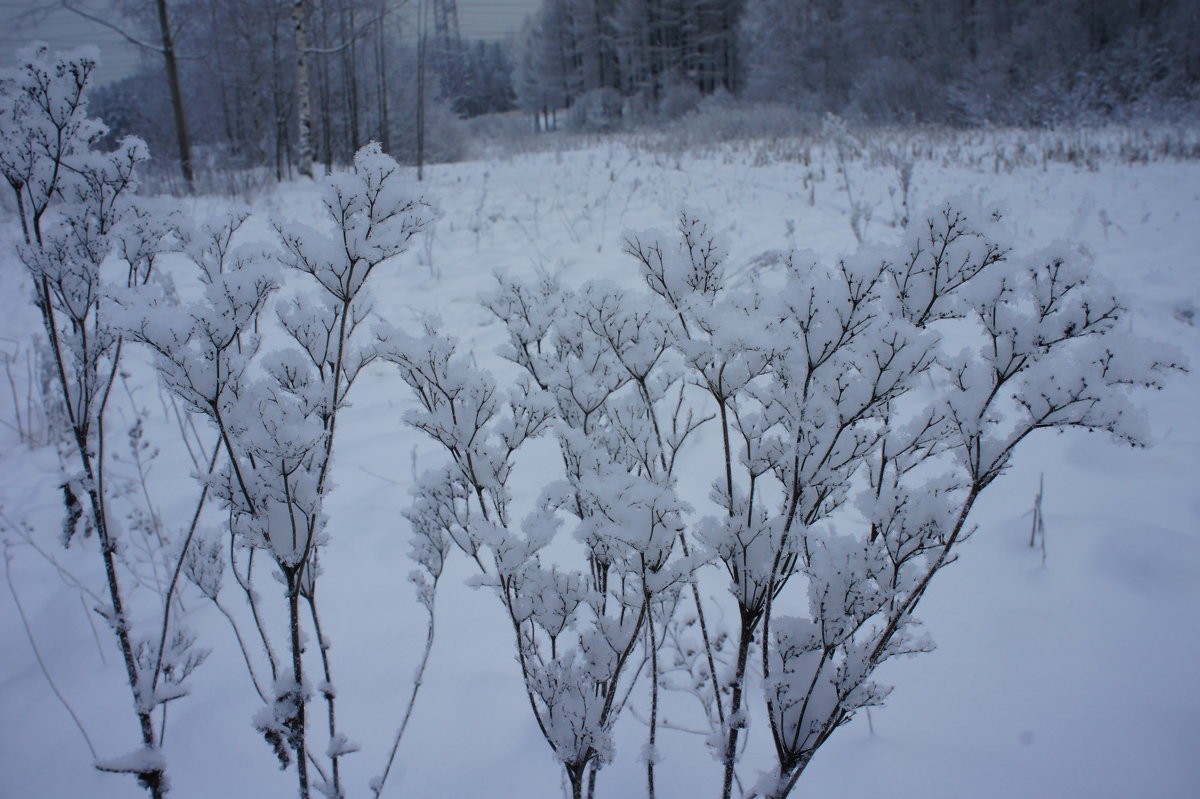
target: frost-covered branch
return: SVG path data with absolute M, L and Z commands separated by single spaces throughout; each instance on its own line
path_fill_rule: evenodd
M 0 169 L 16 196 L 24 242 L 17 252 L 32 278 L 67 427 L 67 441 L 59 454 L 64 463 L 73 461 L 62 484 L 69 517 L 62 541 L 69 546 L 84 515 L 80 495 L 88 504 L 87 530 L 96 531 L 106 584 L 106 601 L 97 608 L 108 622 L 116 638 L 133 699 L 143 747 L 131 756 L 97 761 L 102 770 L 131 774 L 156 798 L 168 790 L 158 733 L 151 714 L 187 692 L 183 682 L 205 656 L 185 629 L 176 625 L 168 637 L 169 618 L 164 615 L 159 643 L 135 629 L 131 621 L 129 575 L 137 585 L 137 571 L 122 574 L 125 537 L 116 522 L 115 489 L 108 481 L 107 410 L 121 362 L 124 337 L 116 294 L 147 285 L 166 233 L 153 213 L 142 211 L 133 200 L 136 167 L 148 157 L 143 142 L 127 138 L 108 154 L 91 149 L 106 129 L 86 116 L 86 93 L 97 58 L 93 49 L 53 57 L 45 48 L 22 51 L 19 70 L 0 77 Z M 117 280 L 110 273 L 110 255 L 123 264 L 123 275 Z M 156 685 L 158 673 L 168 675 L 171 687 Z
M 276 253 L 235 244 L 246 215 L 238 213 L 215 225 L 202 225 L 188 235 L 186 251 L 196 268 L 194 301 L 164 291 L 142 298 L 144 310 L 131 335 L 154 350 L 163 383 L 214 428 L 226 454 L 219 474 L 205 481 L 225 503 L 231 532 L 230 566 L 249 604 L 272 675 L 273 688 L 261 685 L 244 651 L 255 687 L 268 701 L 255 722 L 284 764 L 295 763 L 301 796 L 307 797 L 314 788 L 329 796 L 343 796 L 340 758 L 358 749 L 339 731 L 329 640 L 321 625 L 318 600 L 319 553 L 329 540 L 323 507 L 332 468 L 338 417 L 358 376 L 378 355 L 376 343 L 367 336 L 365 324 L 374 310 L 365 286 L 369 277 L 404 251 L 423 225 L 422 203 L 407 198 L 396 163 L 373 144 L 358 152 L 352 171 L 329 178 L 322 197 L 329 231 L 276 224 L 282 246 Z M 272 649 L 251 576 L 254 554 L 260 550 L 271 557 L 286 589 L 288 659 L 280 660 Z M 308 741 L 307 707 L 311 691 L 303 656 L 304 627 L 311 626 L 318 645 L 329 740 L 322 756 Z M 312 282 L 310 291 L 294 293 L 276 305 L 278 322 L 294 346 L 278 352 L 260 352 L 262 314 L 272 293 L 287 285 L 289 272 Z M 244 574 L 235 561 L 239 546 L 251 549 Z M 316 772 L 315 787 L 308 778 L 310 764 Z M 217 589 L 205 591 L 215 603 Z
M 1146 349 L 1105 338 L 1121 315 L 1120 303 L 1097 288 L 1078 255 L 1063 247 L 1014 263 L 997 214 L 936 207 L 910 228 L 905 249 L 893 256 L 855 255 L 829 267 L 783 259 L 782 270 L 734 291 L 722 282 L 722 251 L 698 219 L 682 214 L 674 247 L 655 234 L 630 235 L 626 247 L 676 326 L 671 345 L 713 402 L 721 428 L 722 467 L 715 476 L 712 500 L 724 512 L 701 522 L 702 539 L 726 568 L 739 612 L 740 633 L 729 691 L 723 794 L 732 795 L 749 652 L 759 642 L 767 708 L 779 768 L 759 781 L 755 794 L 782 798 L 790 792 L 815 751 L 860 708 L 883 702 L 889 690 L 871 681 L 873 669 L 894 656 L 928 650 L 929 640 L 915 634 L 914 610 L 935 574 L 953 560 L 977 497 L 1005 470 L 1017 445 L 1036 430 L 1076 427 L 1105 431 L 1134 444 L 1143 438 L 1125 391 L 1132 386 L 1156 387 L 1178 360 L 1143 356 Z M 784 588 L 800 577 L 809 603 L 802 614 L 784 615 Z M 974 340 L 979 350 L 952 354 L 943 344 Z

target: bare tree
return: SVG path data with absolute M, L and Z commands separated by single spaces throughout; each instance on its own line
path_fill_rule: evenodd
M 180 84 L 178 62 L 168 8 L 166 0 L 155 0 L 155 12 L 160 43 L 154 44 L 129 34 L 124 26 L 113 24 L 103 12 L 97 12 L 69 0 L 60 0 L 61 7 L 83 18 L 114 31 L 139 48 L 160 54 L 163 59 L 171 100 L 172 110 L 182 174 L 190 190 L 194 183 L 190 138 Z M 121 13 L 112 7 L 106 14 Z

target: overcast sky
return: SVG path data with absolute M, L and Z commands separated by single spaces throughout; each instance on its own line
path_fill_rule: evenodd
M 13 65 L 16 51 L 33 40 L 45 41 L 54 49 L 69 49 L 84 44 L 95 44 L 101 48 L 101 66 L 97 74 L 98 82 L 103 83 L 129 75 L 138 65 L 139 53 L 116 33 L 59 8 L 56 0 L 0 0 L 0 67 L 7 68 Z M 526 15 L 535 11 L 539 0 L 457 0 L 461 34 L 467 38 L 500 38 L 518 30 Z M 49 10 L 42 22 L 33 25 L 27 17 L 30 11 Z M 94 0 L 88 6 L 99 7 L 98 3 Z M 398 0 L 396 6 L 404 5 Z

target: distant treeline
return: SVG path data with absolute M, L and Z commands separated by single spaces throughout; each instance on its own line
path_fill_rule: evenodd
M 413 14 L 401 14 L 391 0 L 306 0 L 313 141 L 317 162 L 345 164 L 359 147 L 373 139 L 402 161 L 416 159 L 417 104 L 424 94 L 427 160 L 452 160 L 466 153 L 460 119 L 520 108 L 532 116 L 529 132 L 562 126 L 586 130 L 612 129 L 685 113 L 707 95 L 722 94 L 786 104 L 817 115 L 828 111 L 861 122 L 1031 125 L 1119 120 L 1195 118 L 1200 99 L 1200 0 L 564 0 L 545 0 L 514 42 L 467 42 L 448 34 L 444 25 L 429 26 L 423 39 Z M 295 165 L 297 119 L 296 52 L 292 31 L 295 0 L 189 0 L 170 4 L 186 121 L 202 167 L 205 157 L 231 166 L 269 166 L 281 177 Z M 119 134 L 134 133 L 147 139 L 160 159 L 175 153 L 174 126 L 162 59 L 149 55 L 143 72 L 97 91 L 92 108 Z M 148 36 L 154 31 L 153 4 L 144 4 Z M 422 0 L 433 5 L 435 20 L 446 0 Z
M 645 112 L 676 112 L 697 96 L 725 90 L 760 101 L 786 102 L 816 113 L 830 112 L 866 121 L 905 122 L 1040 124 L 1091 117 L 1176 115 L 1195 98 L 1200 76 L 1200 2 L 1193 0 L 632 0 L 546 0 L 526 30 L 517 72 L 517 102 L 528 111 L 551 115 L 583 105 L 568 118 L 592 125 Z
M 1200 74 L 1200 3 L 1195 0 L 749 0 L 742 23 L 748 94 L 757 98 L 784 97 L 807 108 L 871 120 L 975 124 L 1038 125 L 1150 117 L 1160 119 L 1194 113 Z

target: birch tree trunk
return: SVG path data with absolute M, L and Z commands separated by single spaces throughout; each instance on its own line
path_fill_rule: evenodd
M 311 107 L 308 66 L 307 0 L 294 0 L 292 10 L 296 57 L 297 112 L 299 124 L 298 153 L 300 174 L 310 179 L 313 175 L 313 161 Z

